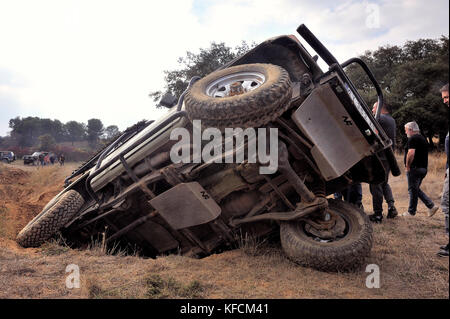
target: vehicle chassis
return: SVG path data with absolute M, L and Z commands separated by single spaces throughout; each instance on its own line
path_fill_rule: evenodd
M 195 76 L 176 104 L 176 111 L 102 166 L 102 162 L 114 150 L 139 133 L 139 129 L 127 131 L 101 152 L 74 172 L 65 181 L 65 190 L 74 189 L 84 196 L 85 202 L 78 215 L 63 226 L 62 232 L 74 242 L 86 242 L 97 234 L 103 234 L 106 245 L 115 242 L 123 236 L 143 250 L 145 255 L 155 256 L 164 252 L 179 251 L 184 254 L 203 256 L 226 247 L 235 246 L 246 232 L 260 236 L 273 232 L 274 224 L 301 219 L 325 236 L 337 236 L 328 232 L 327 225 L 336 221 L 336 216 L 327 212 L 328 203 L 325 197 L 355 181 L 380 182 L 385 179 L 386 169 L 378 158 L 380 151 L 386 155 L 393 175 L 398 175 L 399 171 L 391 146 L 391 142 L 377 121 L 372 121 L 379 135 L 377 140 L 362 116 L 348 109 L 354 123 L 364 134 L 368 142 L 375 146 L 376 152 L 366 157 L 346 173 L 337 178 L 324 179 L 323 174 L 311 155 L 311 141 L 287 118 L 280 117 L 266 125 L 278 128 L 281 140 L 279 144 L 279 173 L 271 177 L 254 173 L 257 166 L 245 162 L 238 164 L 174 164 L 169 162 L 169 148 L 175 143 L 169 143 L 146 157 L 133 167 L 128 163 L 125 155 L 175 121 L 183 118 L 189 127 L 188 113 L 182 108 L 186 93 L 199 78 Z M 329 66 L 329 72 L 323 73 L 316 62 L 296 39 L 287 36 L 275 38 L 265 42 L 242 57 L 235 59 L 220 69 L 256 62 L 272 62 L 269 52 L 274 46 L 278 49 L 283 48 L 289 55 L 294 51 L 309 68 L 310 74 L 292 75 L 289 66 L 283 65 L 294 79 L 293 84 L 294 90 L 291 102 L 294 106 L 300 105 L 313 90 L 327 79 L 337 77 L 347 84 L 357 103 L 362 106 L 367 117 L 374 119 L 368 107 L 342 69 L 353 63 L 359 64 L 367 74 L 377 91 L 379 105 L 383 105 L 382 91 L 365 63 L 356 57 L 340 64 L 305 26 L 301 25 L 297 31 Z M 212 198 L 214 203 L 202 203 L 197 211 L 198 221 L 194 222 L 169 221 L 169 217 L 154 208 L 160 204 L 163 212 L 167 208 L 155 200 L 163 193 L 177 187 L 178 202 L 189 201 L 196 187 L 205 199 Z M 94 179 L 116 162 L 121 162 L 125 172 L 122 176 L 109 184 L 99 195 L 91 186 Z M 232 195 L 237 190 L 247 190 L 244 195 Z M 223 213 L 217 213 L 215 203 L 220 203 Z M 291 164 L 288 158 L 289 154 L 295 158 L 295 163 Z M 238 206 L 241 213 L 235 215 L 231 213 Z M 207 187 L 219 181 L 220 187 Z M 50 206 L 58 199 L 57 195 L 46 207 Z M 176 218 L 182 218 L 181 212 L 175 212 Z M 379 118 L 381 106 L 374 117 Z M 200 183 L 198 178 L 203 174 Z

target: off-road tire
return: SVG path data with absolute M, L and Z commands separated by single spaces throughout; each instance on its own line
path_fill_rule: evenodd
M 310 267 L 323 271 L 335 272 L 338 271 L 355 271 L 360 269 L 364 263 L 365 259 L 369 254 L 372 246 L 373 236 L 372 226 L 366 214 L 349 203 L 339 200 L 329 199 L 329 209 L 341 216 L 345 219 L 350 226 L 345 237 L 335 241 L 329 242 L 322 242 L 316 241 L 304 231 L 304 222 L 300 221 L 294 222 L 283 222 L 280 226 L 280 236 L 283 249 L 287 256 L 295 262 L 303 266 Z
M 186 95 L 185 100 L 186 111 L 190 120 L 202 120 L 202 127 L 213 127 L 222 130 L 227 127 L 239 127 L 243 128 L 252 127 L 260 127 L 277 118 L 289 108 L 292 94 L 292 90 L 290 78 L 288 72 L 279 66 L 270 64 L 244 64 L 216 71 L 195 82 Z M 239 95 L 218 98 L 207 95 L 206 91 L 209 84 L 223 77 L 241 72 L 259 72 L 265 76 L 265 81 L 257 88 Z
M 36 247 L 41 245 L 65 225 L 80 209 L 84 203 L 84 200 L 78 192 L 74 190 L 70 190 L 65 193 L 52 205 L 46 209 L 45 209 L 25 226 L 18 234 L 16 240 L 22 247 Z

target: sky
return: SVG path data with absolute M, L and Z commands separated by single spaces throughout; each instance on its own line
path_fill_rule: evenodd
M 384 45 L 402 45 L 407 41 L 422 38 L 438 38 L 449 35 L 449 0 L 366 0 L 362 1 L 266 0 L 168 0 L 164 1 L 136 0 L 0 0 L 0 136 L 6 136 L 10 130 L 8 123 L 11 118 L 33 116 L 60 120 L 64 123 L 73 120 L 85 123 L 92 118 L 99 118 L 105 126 L 117 125 L 121 131 L 143 119 L 158 119 L 167 109 L 156 109 L 154 101 L 148 96 L 150 92 L 164 89 L 164 70 L 174 70 L 180 67 L 176 58 L 185 56 L 186 51 L 198 52 L 200 48 L 208 48 L 211 42 L 223 42 L 232 48 L 244 41 L 259 43 L 274 36 L 296 33 L 297 26 L 304 23 L 335 56 L 341 62 Z

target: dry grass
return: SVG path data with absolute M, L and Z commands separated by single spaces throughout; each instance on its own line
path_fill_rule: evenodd
M 26 222 L 20 215 L 32 203 L 38 211 L 45 203 L 46 197 L 39 199 L 41 194 L 47 192 L 47 187 L 37 185 L 43 181 L 60 185 L 65 176 L 65 172 L 56 170 L 39 171 L 27 168 L 29 173 L 17 179 L 17 185 L 7 185 L 12 188 L 9 192 L 0 183 L 0 194 L 12 195 L 15 188 L 24 194 L 22 203 L 11 204 L 14 200 L 0 196 L 0 298 L 225 298 L 229 299 L 238 298 L 295 298 L 449 298 L 449 268 L 448 259 L 435 256 L 439 246 L 447 242 L 441 211 L 431 218 L 426 217 L 426 207 L 420 202 L 417 217 L 408 219 L 400 217 L 374 226 L 374 245 L 366 264 L 376 264 L 380 267 L 381 287 L 372 289 L 366 287 L 366 279 L 369 274 L 364 271 L 349 273 L 324 273 L 308 268 L 300 267 L 285 258 L 278 244 L 242 237 L 240 248 L 201 259 L 196 259 L 175 255 L 166 256 L 155 259 L 146 259 L 127 255 L 123 252 L 107 250 L 100 240 L 93 242 L 89 250 L 75 250 L 68 248 L 61 239 L 56 239 L 39 248 L 23 249 L 14 242 L 15 235 Z M 444 157 L 432 155 L 430 159 L 430 170 L 424 181 L 423 189 L 435 202 L 439 202 L 443 179 Z M 406 177 L 403 173 L 400 177 L 391 177 L 390 181 L 399 211 L 407 209 L 408 199 Z M 66 289 L 65 281 L 68 274 L 65 270 L 68 264 L 76 264 L 80 267 L 81 285 L 79 289 Z M 370 214 L 371 198 L 367 185 L 363 185 L 365 211 Z M 57 189 L 51 189 L 50 193 L 56 194 Z

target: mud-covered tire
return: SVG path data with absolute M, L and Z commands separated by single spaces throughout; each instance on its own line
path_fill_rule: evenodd
M 18 234 L 16 240 L 22 247 L 36 247 L 42 244 L 64 226 L 80 209 L 84 203 L 84 200 L 78 192 L 74 190 L 70 190 L 65 193 L 52 205 L 46 209 L 45 209 L 25 226 Z
M 214 127 L 222 130 L 227 127 L 239 127 L 243 128 L 252 127 L 260 127 L 277 118 L 289 108 L 292 91 L 291 82 L 288 72 L 279 66 L 270 64 L 244 64 L 216 71 L 197 81 L 186 94 L 185 103 L 187 113 L 190 120 L 201 120 L 204 127 Z M 253 72 L 264 75 L 264 81 L 259 87 L 239 95 L 221 97 L 219 98 L 207 94 L 208 88 L 213 82 L 238 74 L 245 74 L 245 72 Z
M 359 270 L 362 266 L 372 247 L 373 235 L 372 226 L 366 214 L 349 203 L 338 200 L 329 199 L 329 209 L 344 219 L 346 223 L 346 233 L 344 237 L 336 241 L 322 242 L 315 240 L 305 229 L 305 222 L 300 221 L 296 222 L 283 222 L 280 226 L 280 236 L 283 249 L 287 256 L 295 262 L 303 266 L 311 267 L 323 271 L 352 271 Z

